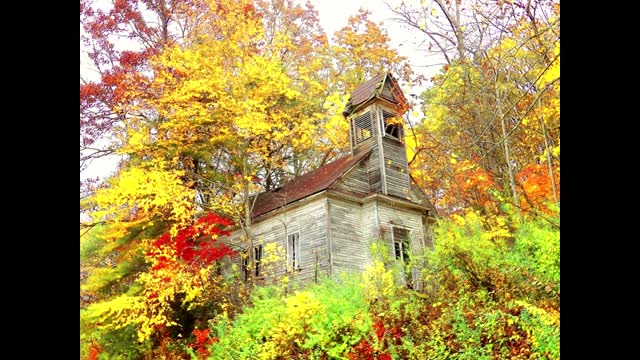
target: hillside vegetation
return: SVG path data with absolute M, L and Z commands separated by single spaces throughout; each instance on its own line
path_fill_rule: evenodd
M 133 325 L 117 331 L 109 327 L 89 330 L 83 335 L 83 354 L 100 358 L 168 358 L 219 359 L 546 359 L 558 359 L 560 355 L 560 316 L 559 231 L 553 217 L 546 220 L 531 219 L 509 230 L 509 218 L 496 219 L 488 229 L 486 220 L 473 211 L 438 222 L 435 248 L 413 264 L 420 269 L 424 290 L 411 290 L 402 285 L 393 262 L 372 242 L 375 260 L 364 273 L 356 276 L 340 276 L 304 286 L 285 281 L 274 285 L 256 286 L 249 292 L 239 294 L 233 284 L 221 285 L 221 290 L 203 307 L 186 311 L 174 309 L 172 315 L 183 325 L 190 318 L 194 325 L 188 332 L 182 326 L 166 327 L 139 345 Z M 416 265 L 423 260 L 424 266 Z

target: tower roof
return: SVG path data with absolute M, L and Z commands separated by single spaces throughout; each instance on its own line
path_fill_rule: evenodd
M 342 114 L 347 116 L 354 112 L 360 107 L 364 105 L 374 98 L 380 98 L 391 102 L 401 107 L 405 107 L 407 102 L 397 82 L 389 72 L 382 72 L 357 87 L 352 93 L 350 98 L 345 107 Z

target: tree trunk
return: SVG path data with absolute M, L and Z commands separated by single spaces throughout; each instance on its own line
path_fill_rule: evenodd
M 248 280 L 251 287 L 255 282 L 255 259 L 253 239 L 251 234 L 252 218 L 252 203 L 250 200 L 250 195 L 249 182 L 245 179 L 243 179 L 244 205 L 244 225 L 243 230 L 248 246 L 247 257 L 248 255 L 248 271 L 249 273 Z M 246 160 L 243 163 L 243 174 L 247 175 L 247 165 Z
M 539 119 L 542 131 L 547 157 L 548 166 L 554 201 L 556 206 L 559 206 L 559 201 L 557 197 L 557 193 L 554 175 L 553 170 L 553 161 L 550 147 L 549 146 L 548 139 L 546 131 L 546 128 L 544 124 L 544 120 L 542 114 L 542 108 L 539 97 L 538 99 L 539 115 Z
M 510 153 L 509 142 L 506 127 L 505 116 L 503 116 L 502 107 L 501 109 L 502 103 L 499 97 L 499 92 L 497 89 L 497 78 L 496 80 L 496 102 L 497 106 L 498 116 L 500 118 L 502 134 L 502 140 L 504 152 L 505 160 L 507 167 L 509 185 L 511 190 L 512 196 L 519 219 L 521 223 L 523 222 L 522 211 L 521 213 L 519 197 L 516 187 L 514 172 L 513 167 L 511 160 Z

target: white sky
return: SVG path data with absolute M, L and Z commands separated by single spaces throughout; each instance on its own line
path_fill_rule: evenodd
M 420 73 L 429 78 L 435 74 L 439 67 L 435 59 L 425 56 L 426 54 L 417 50 L 421 37 L 414 30 L 410 30 L 391 20 L 392 14 L 383 0 L 309 0 L 319 13 L 319 22 L 330 39 L 336 31 L 347 25 L 348 17 L 357 14 L 359 7 L 371 11 L 370 19 L 377 23 L 383 21 L 383 27 L 389 34 L 391 45 L 402 55 L 407 57 L 415 72 Z M 104 177 L 110 175 L 115 169 L 116 159 L 114 157 L 95 160 L 87 170 L 81 174 L 81 179 L 89 177 Z M 80 44 L 80 73 L 83 78 L 97 81 L 98 75 Z M 419 94 L 424 88 L 424 84 L 421 89 L 405 89 L 405 93 L 412 93 Z M 393 6 L 399 4 L 401 0 L 386 0 Z M 303 4 L 306 0 L 298 0 Z
M 433 59 L 427 58 L 424 52 L 417 51 L 418 45 L 423 38 L 414 30 L 411 30 L 397 22 L 390 20 L 394 15 L 386 5 L 384 0 L 309 0 L 319 13 L 319 20 L 326 33 L 330 37 L 338 30 L 347 25 L 348 17 L 357 14 L 359 7 L 371 12 L 370 19 L 377 23 L 384 22 L 382 27 L 389 34 L 391 46 L 396 49 L 401 55 L 406 56 L 416 72 L 422 73 L 426 76 L 430 77 L 434 75 L 438 68 L 437 66 L 427 66 L 434 63 Z M 402 2 L 399 0 L 386 0 L 392 6 L 396 6 Z M 419 0 L 413 0 L 417 3 Z

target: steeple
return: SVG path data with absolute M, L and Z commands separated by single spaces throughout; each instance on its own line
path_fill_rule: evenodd
M 397 82 L 389 72 L 383 72 L 357 87 L 352 94 L 343 112 L 350 125 L 350 138 L 352 154 L 356 155 L 365 151 L 372 150 L 367 169 L 369 177 L 369 184 L 371 192 L 377 192 L 402 198 L 409 198 L 409 176 L 404 137 L 404 130 L 402 117 L 407 109 L 407 102 Z

